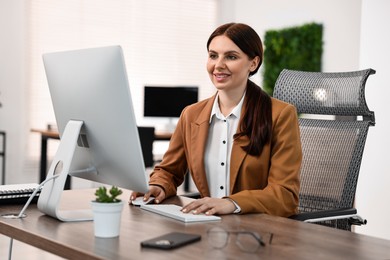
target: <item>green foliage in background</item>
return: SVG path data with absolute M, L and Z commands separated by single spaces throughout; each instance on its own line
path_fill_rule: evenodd
M 322 24 L 311 23 L 300 26 L 276 30 L 270 30 L 265 32 L 264 43 L 265 49 L 264 53 L 263 74 L 263 89 L 272 96 L 275 83 L 280 73 L 283 69 L 287 69 L 307 71 L 321 71 L 321 62 L 323 47 L 323 39 L 322 41 L 323 28 Z

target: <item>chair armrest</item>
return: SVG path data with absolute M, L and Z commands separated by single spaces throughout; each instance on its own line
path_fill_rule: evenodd
M 304 221 L 310 219 L 316 219 L 320 218 L 329 217 L 340 216 L 353 215 L 357 213 L 357 210 L 353 208 L 344 208 L 342 209 L 338 209 L 326 210 L 311 212 L 300 213 L 296 215 L 291 216 L 290 218 L 297 220 Z
M 318 222 L 330 220 L 344 219 L 348 219 L 349 223 L 355 225 L 365 225 L 368 221 L 364 219 L 357 215 L 357 210 L 354 208 L 343 208 L 344 209 L 321 210 L 323 211 L 309 212 L 302 213 L 295 215 L 294 215 L 289 218 L 293 219 L 306 222 Z

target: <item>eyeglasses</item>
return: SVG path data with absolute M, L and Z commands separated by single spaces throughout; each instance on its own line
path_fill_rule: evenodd
M 220 249 L 224 248 L 227 244 L 229 239 L 229 234 L 233 234 L 237 237 L 235 242 L 238 247 L 243 251 L 248 252 L 256 252 L 260 247 L 264 247 L 266 244 L 258 233 L 249 231 L 227 231 L 218 227 L 209 229 L 207 232 L 209 244 L 216 249 Z M 268 244 L 272 244 L 273 235 L 272 233 L 268 233 L 269 237 Z

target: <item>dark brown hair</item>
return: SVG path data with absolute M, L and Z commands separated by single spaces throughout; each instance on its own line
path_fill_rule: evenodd
M 248 136 L 250 142 L 247 146 L 243 146 L 242 149 L 248 153 L 256 156 L 260 155 L 265 144 L 266 144 L 270 141 L 272 128 L 272 108 L 270 96 L 254 83 L 252 81 L 248 80 L 244 104 L 242 117 L 240 121 L 239 131 L 233 136 L 236 138 L 243 136 Z M 262 42 L 258 34 L 248 25 L 240 23 L 229 23 L 220 26 L 211 34 L 207 42 L 207 50 L 209 50 L 209 46 L 211 42 L 215 37 L 223 35 L 227 37 L 231 40 L 251 59 L 254 59 L 257 55 L 259 58 L 259 63 L 257 67 L 254 71 L 250 72 L 249 76 L 253 75 L 257 72 L 261 65 L 263 60 L 263 49 Z

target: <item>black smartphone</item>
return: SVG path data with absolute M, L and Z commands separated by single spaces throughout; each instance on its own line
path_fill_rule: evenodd
M 152 248 L 165 249 L 171 249 L 179 247 L 184 245 L 201 240 L 201 236 L 202 235 L 177 232 L 171 232 L 155 238 L 144 241 L 141 242 L 141 246 L 144 247 Z

